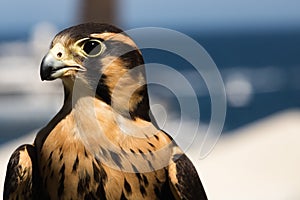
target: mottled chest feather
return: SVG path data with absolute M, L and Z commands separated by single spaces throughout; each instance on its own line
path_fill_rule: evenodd
M 126 164 L 131 166 L 131 172 L 122 169 L 121 167 L 128 155 L 127 150 L 119 154 L 114 153 L 107 149 L 99 149 L 103 155 L 103 160 L 95 157 L 84 145 L 76 135 L 76 129 L 68 127 L 73 121 L 72 117 L 67 117 L 58 124 L 48 136 L 43 145 L 40 152 L 39 165 L 41 174 L 42 182 L 51 199 L 158 199 L 157 195 L 161 193 L 167 178 L 167 174 L 164 168 L 148 172 L 140 172 L 135 163 L 127 159 Z M 133 145 L 130 151 L 132 155 L 137 154 L 143 155 L 144 148 L 138 148 Z M 155 141 L 147 143 L 148 151 L 155 148 Z M 117 167 L 112 167 L 107 164 L 106 160 L 113 160 Z M 147 161 L 148 165 L 152 165 L 150 161 Z M 155 140 L 159 140 L 159 137 L 154 137 Z

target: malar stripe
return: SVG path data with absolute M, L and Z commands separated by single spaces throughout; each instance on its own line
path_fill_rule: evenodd
M 104 74 L 102 74 L 102 75 L 97 86 L 96 91 L 97 97 L 106 103 L 106 104 L 111 105 L 111 95 L 108 85 L 106 84 L 107 76 Z

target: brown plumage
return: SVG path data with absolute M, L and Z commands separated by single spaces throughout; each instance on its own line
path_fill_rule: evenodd
M 201 182 L 193 165 L 168 134 L 159 129 L 151 119 L 144 67 L 144 62 L 140 51 L 135 44 L 126 34 L 116 27 L 106 24 L 88 23 L 69 28 L 59 33 L 52 42 L 49 53 L 44 57 L 41 66 L 41 80 L 53 80 L 59 78 L 63 81 L 65 96 L 64 105 L 58 113 L 37 135 L 33 145 L 24 145 L 18 148 L 12 155 L 7 168 L 4 191 L 4 199 L 140 199 L 207 199 Z

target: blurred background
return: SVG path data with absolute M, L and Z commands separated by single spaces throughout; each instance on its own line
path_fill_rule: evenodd
M 48 82 L 41 82 L 39 78 L 39 67 L 42 57 L 46 53 L 51 40 L 58 31 L 78 23 L 90 21 L 108 22 L 115 24 L 124 30 L 148 26 L 168 28 L 179 31 L 191 37 L 204 47 L 216 64 L 224 81 L 227 98 L 227 110 L 225 123 L 221 139 L 209 156 L 201 161 L 196 157 L 197 150 L 189 152 L 195 161 L 211 199 L 300 199 L 300 153 L 300 78 L 300 2 L 295 0 L 272 0 L 251 1 L 225 0 L 221 2 L 216 0 L 158 1 L 108 0 L 96 1 L 69 0 L 61 1 L 55 0 L 42 2 L 35 0 L 17 2 L 13 0 L 1 2 L 0 13 L 0 146 L 6 156 L 1 162 L 1 166 L 5 166 L 11 151 L 4 151 L 17 147 L 12 145 L 18 138 L 22 140 L 26 135 L 43 126 L 56 114 L 62 103 L 62 92 L 60 81 Z M 156 62 L 168 65 L 181 72 L 189 79 L 194 88 L 200 103 L 201 123 L 204 127 L 209 123 L 211 115 L 210 97 L 202 77 L 195 77 L 192 68 L 188 62 L 167 52 L 145 49 L 143 51 L 146 63 Z M 151 95 L 153 103 L 159 102 L 165 105 L 168 113 L 175 121 L 181 114 L 175 96 L 166 89 L 152 86 Z M 184 96 L 188 100 L 190 96 Z M 169 127 L 173 125 L 171 121 Z

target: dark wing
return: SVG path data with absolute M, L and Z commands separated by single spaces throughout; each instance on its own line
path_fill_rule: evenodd
M 169 168 L 168 169 L 170 187 L 172 192 L 175 197 L 175 199 L 198 200 L 207 200 L 207 197 L 204 189 L 196 170 L 189 158 L 184 154 L 175 154 L 173 158 L 174 163 L 170 164 Z
M 32 193 L 33 187 L 33 166 L 36 162 L 36 158 L 35 148 L 31 145 L 22 145 L 13 152 L 15 153 L 12 154 L 7 167 L 6 177 L 5 178 L 3 198 L 4 200 L 13 199 L 33 199 Z

